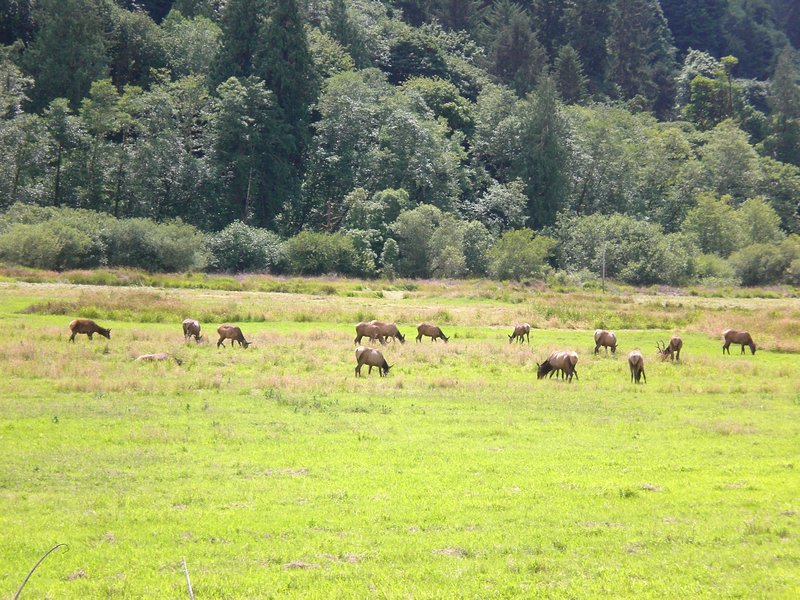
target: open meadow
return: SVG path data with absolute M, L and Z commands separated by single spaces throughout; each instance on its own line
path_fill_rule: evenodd
M 253 280 L 249 285 L 185 278 L 164 288 L 23 282 L 11 274 L 0 283 L 0 596 L 10 599 L 40 556 L 56 543 L 69 544 L 48 557 L 30 579 L 21 598 L 189 598 L 181 560 L 186 559 L 196 598 L 638 598 L 799 597 L 800 581 L 800 299 L 777 293 L 750 297 L 585 291 L 565 292 L 486 282 L 359 282 L 351 280 Z M 382 348 L 392 368 L 388 377 L 354 377 L 354 324 L 374 318 L 397 322 L 407 341 Z M 536 363 L 561 348 L 579 352 L 578 381 L 536 380 Z M 749 329 L 759 347 L 755 355 L 722 354 L 720 332 L 727 327 Z M 252 347 L 216 348 L 216 326 L 225 322 L 239 324 Z M 112 329 L 111 339 L 80 335 L 70 345 L 68 323 L 80 316 Z M 593 355 L 592 331 L 598 327 L 616 330 L 620 346 L 617 355 Z M 658 361 L 655 346 L 675 331 L 685 340 L 680 363 Z M 413 342 L 419 321 L 436 322 L 450 337 L 450 343 Z M 644 353 L 647 385 L 632 385 L 625 356 L 636 347 Z M 206 339 L 185 344 L 180 322 L 188 316 L 201 321 Z M 508 344 L 514 322 L 531 323 L 530 345 Z M 135 363 L 140 354 L 166 351 L 183 362 Z

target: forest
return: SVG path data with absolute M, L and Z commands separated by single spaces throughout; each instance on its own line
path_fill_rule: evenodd
M 605 275 L 633 285 L 739 285 L 800 284 L 800 8 L 796 0 L 405 0 L 0 0 L 0 261 L 48 269 L 130 266 L 159 271 L 267 271 L 275 273 L 533 280 L 557 277 L 583 284 Z

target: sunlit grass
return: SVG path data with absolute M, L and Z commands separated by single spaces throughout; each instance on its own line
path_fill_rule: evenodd
M 6 334 L 0 341 L 0 566 L 0 597 L 11 597 L 38 556 L 58 541 L 70 544 L 69 551 L 52 554 L 34 575 L 22 597 L 187 597 L 180 559 L 186 557 L 197 598 L 474 597 L 792 597 L 800 585 L 800 485 L 796 473 L 800 460 L 800 380 L 795 349 L 799 307 L 792 298 L 750 299 L 633 296 L 604 299 L 590 293 L 532 295 L 521 305 L 452 295 L 445 302 L 419 290 L 368 298 L 343 295 L 7 284 L 0 289 L 0 314 Z M 354 378 L 353 327 L 359 316 L 395 319 L 411 341 L 382 348 L 392 368 L 389 378 Z M 593 356 L 592 328 L 607 317 L 592 313 L 593 302 L 615 319 L 628 313 L 663 328 L 619 330 L 619 354 Z M 559 347 L 579 351 L 579 382 L 536 381 L 535 364 Z M 744 322 L 762 347 L 755 356 L 723 356 L 717 328 Z M 547 305 L 563 315 L 580 315 L 577 324 L 542 316 L 527 346 L 507 343 L 513 322 L 534 320 Z M 656 360 L 655 341 L 668 338 L 674 323 L 686 323 L 681 364 Z M 91 316 L 112 330 L 112 339 L 79 337 L 69 345 L 67 325 L 73 316 Z M 216 349 L 216 325 L 235 321 L 254 345 L 247 349 Z M 435 320 L 451 338 L 450 343 L 413 342 L 415 324 Z M 631 386 L 625 357 L 634 347 L 643 351 L 648 384 Z M 180 322 L 187 316 L 201 319 L 206 343 L 184 343 Z M 173 353 L 185 362 L 137 364 L 136 355 L 164 351 Z

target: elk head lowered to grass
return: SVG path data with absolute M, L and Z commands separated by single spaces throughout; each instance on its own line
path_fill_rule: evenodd
M 542 379 L 549 373 L 551 378 L 554 372 L 561 371 L 563 376 L 571 383 L 573 375 L 577 380 L 578 378 L 576 367 L 578 360 L 578 356 L 576 352 L 572 351 L 555 351 L 544 361 L 541 364 L 537 363 L 537 379 Z
M 515 339 L 517 339 L 519 343 L 524 343 L 526 336 L 528 344 L 530 344 L 529 334 L 531 326 L 527 323 L 523 323 L 514 326 L 514 330 L 512 334 L 508 336 L 510 344 Z
M 662 360 L 666 360 L 668 357 L 672 360 L 680 360 L 680 354 L 683 344 L 682 339 L 678 336 L 672 336 L 670 340 L 669 345 L 665 345 L 664 341 L 657 342 L 657 350 L 659 355 Z
M 241 330 L 238 326 L 223 325 L 218 328 L 219 339 L 217 343 L 218 348 L 221 344 L 224 348 L 224 340 L 229 339 L 231 340 L 231 347 L 233 347 L 237 341 L 242 347 L 247 348 L 252 342 L 246 340 Z
M 192 337 L 196 338 L 195 339 L 196 343 L 199 343 L 202 339 L 200 323 L 196 320 L 187 318 L 182 323 L 183 331 L 186 342 Z
M 86 334 L 91 341 L 94 333 L 96 333 L 108 339 L 110 339 L 111 328 L 106 329 L 98 325 L 91 319 L 76 319 L 70 322 L 69 327 L 71 334 L 69 341 L 74 343 L 74 339 L 77 334 Z
M 748 332 L 744 331 L 739 331 L 728 329 L 723 332 L 724 343 L 723 348 L 723 355 L 726 351 L 730 355 L 729 346 L 732 344 L 736 344 L 741 345 L 741 354 L 745 354 L 745 346 L 749 346 L 753 355 L 756 353 L 756 345 Z
M 421 342 L 423 336 L 431 337 L 432 342 L 434 342 L 438 339 L 442 339 L 446 344 L 449 339 L 438 326 L 426 323 L 423 323 L 417 326 L 418 334 L 415 341 Z
M 383 345 L 386 343 L 379 326 L 371 323 L 361 322 L 356 325 L 356 336 L 354 340 L 354 344 L 359 344 L 363 337 L 367 337 L 371 342 L 378 341 Z
M 615 354 L 617 347 L 617 339 L 615 334 L 610 331 L 599 329 L 595 331 L 594 336 L 595 346 L 594 353 L 597 354 L 601 346 L 605 347 L 607 353 L 610 347 L 612 354 Z
M 380 334 L 385 340 L 396 339 L 402 344 L 405 342 L 405 338 L 399 331 L 396 324 L 393 322 L 384 322 L 376 320 L 371 320 L 368 325 L 378 326 Z
M 371 374 L 372 367 L 378 367 L 380 377 L 387 376 L 391 367 L 387 362 L 380 351 L 363 346 L 358 346 L 355 351 L 357 363 L 355 370 L 355 376 L 361 377 L 361 367 L 366 364 L 369 367 L 368 374 Z

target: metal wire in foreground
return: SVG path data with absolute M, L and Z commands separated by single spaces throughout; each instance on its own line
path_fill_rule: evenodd
M 185 557 L 183 557 L 183 567 L 187 582 L 188 589 L 190 600 L 194 600 L 194 597 L 191 583 L 187 566 Z
M 48 555 L 60 547 L 64 547 L 69 548 L 67 544 L 63 543 L 59 543 L 54 546 L 45 553 L 37 562 L 29 572 L 25 579 L 22 583 L 20 587 L 17 591 L 14 597 L 14 600 L 18 600 L 19 597 L 23 589 L 34 572 L 38 567 L 44 560 Z

